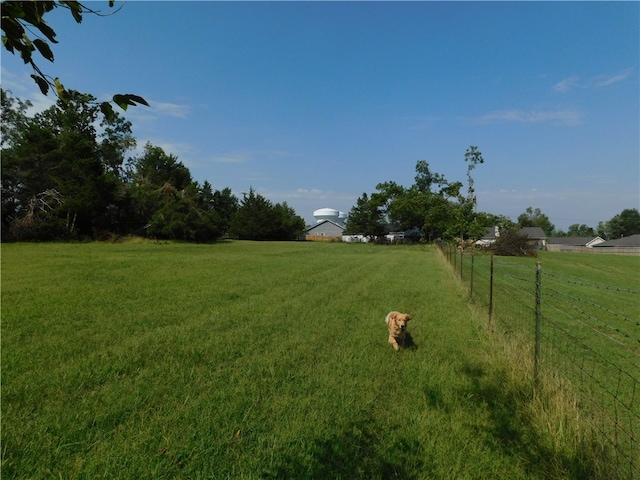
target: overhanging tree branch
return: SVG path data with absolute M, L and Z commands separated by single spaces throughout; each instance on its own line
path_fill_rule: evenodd
M 44 15 L 57 8 L 63 8 L 69 10 L 77 23 L 81 23 L 85 13 L 101 16 L 108 16 L 116 13 L 121 9 L 122 5 L 113 12 L 105 14 L 97 10 L 92 9 L 77 1 L 5 1 L 1 2 L 2 18 L 1 16 L 2 40 L 4 48 L 12 54 L 18 53 L 24 62 L 32 67 L 34 73 L 31 76 L 44 96 L 51 90 L 64 102 L 68 97 L 67 91 L 59 78 L 54 78 L 44 73 L 32 55 L 37 51 L 46 61 L 54 62 L 54 55 L 49 43 L 57 45 L 56 32 L 45 22 Z M 129 106 L 144 105 L 149 106 L 146 100 L 140 96 L 132 94 L 117 94 L 109 101 L 100 102 L 100 110 L 106 118 L 111 119 L 115 117 L 111 101 L 126 111 Z M 109 0 L 109 7 L 113 8 L 115 1 Z

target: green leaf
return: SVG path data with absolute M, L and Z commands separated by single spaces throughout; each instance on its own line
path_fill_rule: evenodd
M 108 121 L 112 121 L 115 120 L 115 113 L 110 103 L 108 102 L 102 102 L 100 105 L 100 109 L 103 114 Z
M 48 44 L 42 40 L 41 39 L 37 39 L 33 41 L 33 43 L 43 57 L 48 60 L 52 62 L 54 61 L 54 56 Z
M 55 39 L 56 33 L 56 32 L 44 22 L 41 22 L 33 25 L 39 29 L 41 33 L 45 35 L 49 41 L 53 43 L 57 43 L 59 42 Z
M 130 94 L 125 95 L 131 100 L 134 102 L 147 106 L 149 106 L 148 102 L 142 97 L 136 95 Z
M 121 108 L 126 111 L 129 106 L 136 106 L 139 104 L 150 106 L 145 99 L 139 96 L 131 94 L 117 94 L 113 96 L 113 101 Z
M 130 104 L 125 95 L 123 95 L 117 94 L 113 96 L 113 100 L 122 110 L 126 111 L 128 107 Z
M 13 47 L 10 40 L 7 36 L 3 35 L 2 36 L 2 41 L 3 45 L 9 52 L 13 54 L 14 52 Z
M 54 83 L 58 97 L 62 100 L 66 100 L 68 96 L 66 90 L 62 84 L 59 78 L 55 78 Z
M 81 23 L 82 21 L 82 6 L 78 1 L 74 1 L 70 0 L 68 1 L 61 1 L 60 3 L 67 6 L 70 9 L 72 14 L 74 18 L 77 23 Z
M 30 75 L 34 80 L 40 89 L 43 95 L 47 95 L 49 89 L 49 85 L 48 82 L 44 78 L 34 74 Z
M 12 18 L 8 18 L 2 17 L 2 29 L 5 33 L 2 38 L 6 38 L 5 43 L 8 42 L 14 44 L 21 41 L 22 38 L 25 33 L 24 29 L 21 24 Z M 4 9 L 4 4 L 2 8 Z

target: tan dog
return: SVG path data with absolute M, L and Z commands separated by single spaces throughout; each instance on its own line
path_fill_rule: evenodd
M 400 346 L 404 347 L 407 335 L 406 328 L 406 323 L 413 318 L 409 314 L 393 311 L 388 313 L 385 320 L 389 331 L 389 336 L 388 340 L 395 350 L 399 350 Z

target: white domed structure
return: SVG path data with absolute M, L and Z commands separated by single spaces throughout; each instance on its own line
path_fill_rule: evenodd
M 318 224 L 323 221 L 328 220 L 339 225 L 344 225 L 349 214 L 334 209 L 328 208 L 322 208 L 312 212 Z
M 324 220 L 329 220 L 337 222 L 339 217 L 340 212 L 334 209 L 328 208 L 324 208 L 315 210 L 313 214 L 318 223 Z

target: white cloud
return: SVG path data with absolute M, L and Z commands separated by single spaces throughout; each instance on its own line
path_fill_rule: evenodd
M 617 75 L 602 75 L 597 77 L 593 79 L 593 84 L 595 88 L 599 88 L 611 85 L 625 80 L 631 76 L 632 70 L 628 69 Z
M 155 147 L 159 147 L 168 155 L 173 155 L 177 157 L 179 161 L 185 162 L 184 158 L 192 155 L 197 152 L 196 148 L 189 144 L 177 142 L 170 142 L 159 139 L 153 139 L 148 138 L 144 139 L 137 139 L 136 145 L 136 149 L 132 152 L 133 156 L 142 156 L 144 153 L 144 146 L 148 143 Z
M 142 105 L 128 108 L 126 112 L 126 118 L 135 122 L 142 122 L 153 121 L 162 117 L 171 117 L 183 119 L 187 119 L 191 109 L 189 105 L 164 102 L 159 102 L 146 98 L 145 99 L 149 103 L 149 107 Z M 112 98 L 108 95 L 105 95 L 105 98 Z M 117 110 L 121 113 L 123 113 L 118 107 Z
M 2 88 L 11 91 L 14 97 L 20 98 L 22 100 L 29 100 L 33 106 L 27 111 L 28 115 L 34 115 L 47 109 L 55 104 L 58 98 L 51 92 L 48 96 L 43 95 L 33 80 L 28 73 L 15 74 L 3 67 L 1 68 Z M 122 111 L 119 107 L 114 106 L 115 111 L 125 116 L 128 120 L 143 121 L 154 120 L 159 117 L 171 117 L 187 119 L 191 109 L 190 105 L 156 101 L 146 98 L 149 104 L 149 107 L 141 105 L 139 106 L 128 108 L 126 112 Z M 113 97 L 112 93 L 99 94 L 99 100 L 109 100 Z
M 340 193 L 332 191 L 328 191 L 315 188 L 308 189 L 304 188 L 299 188 L 294 190 L 280 191 L 276 191 L 269 193 L 274 197 L 285 199 L 300 199 L 320 201 L 342 201 L 346 200 L 351 201 L 356 199 L 357 195 L 346 193 Z
M 249 154 L 245 152 L 229 152 L 216 155 L 209 157 L 210 161 L 215 163 L 230 164 L 241 164 L 246 162 L 249 158 Z
M 159 114 L 159 115 L 175 117 L 186 119 L 191 107 L 187 105 L 162 102 L 149 101 L 149 104 L 152 111 Z
M 488 113 L 479 119 L 480 123 L 495 122 L 501 122 L 540 123 L 549 122 L 555 125 L 574 126 L 581 124 L 584 116 L 581 112 L 573 110 L 539 111 L 535 110 L 529 111 L 515 109 L 511 110 L 502 110 Z
M 318 198 L 323 196 L 324 194 L 322 190 L 313 188 L 311 189 L 306 189 L 300 188 L 295 191 L 294 196 L 312 198 Z
M 289 152 L 278 150 L 243 150 L 241 151 L 233 151 L 216 154 L 209 157 L 210 161 L 214 163 L 233 164 L 240 164 L 247 163 L 253 160 L 262 158 L 287 157 L 291 155 Z
M 435 116 L 424 116 L 420 117 L 407 117 L 404 119 L 412 123 L 410 127 L 411 130 L 429 130 L 440 121 L 440 118 Z
M 579 85 L 579 77 L 575 76 L 571 76 L 559 82 L 552 87 L 554 91 L 562 93 L 567 92 Z
M 627 79 L 632 75 L 633 70 L 629 68 L 617 74 L 603 74 L 583 80 L 577 76 L 570 76 L 553 85 L 552 90 L 559 93 L 566 93 L 576 88 L 587 89 L 594 89 L 609 86 Z
M 167 154 L 171 153 L 179 157 L 184 156 L 191 155 L 197 151 L 197 149 L 191 145 L 186 143 L 177 142 L 164 142 L 160 141 L 152 144 L 161 147 Z
M 47 96 L 43 95 L 32 78 L 26 73 L 17 75 L 1 67 L 2 88 L 11 92 L 13 97 L 30 101 L 32 105 L 27 111 L 27 115 L 31 116 L 44 111 L 54 105 L 58 99 L 52 92 Z

